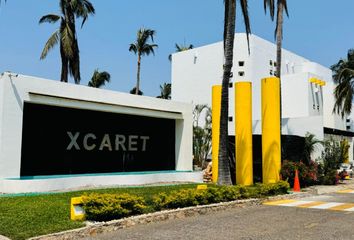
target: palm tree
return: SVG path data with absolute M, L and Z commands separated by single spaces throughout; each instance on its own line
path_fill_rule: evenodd
M 219 151 L 218 176 L 218 184 L 225 184 L 229 185 L 232 184 L 230 172 L 230 165 L 228 157 L 228 125 L 229 93 L 229 83 L 231 75 L 231 71 L 233 66 L 233 57 L 234 39 L 235 31 L 236 9 L 236 0 L 225 0 L 224 3 L 225 4 L 224 9 L 225 18 L 224 25 L 224 51 L 225 61 L 223 69 L 222 92 L 221 106 L 220 125 Z M 248 38 L 251 31 L 248 10 L 248 0 L 239 0 L 243 15 L 248 40 Z
M 171 98 L 171 83 L 165 83 L 162 85 L 160 85 L 160 92 L 161 90 L 160 96 L 157 96 L 157 98 L 166 99 L 170 100 Z
M 277 47 L 277 51 L 276 70 L 275 76 L 279 78 L 281 77 L 282 49 L 283 32 L 283 28 L 284 10 L 286 14 L 289 17 L 288 9 L 287 4 L 287 0 L 277 0 L 277 15 L 276 24 L 275 35 Z M 264 8 L 266 12 L 268 7 L 270 10 L 270 14 L 272 21 L 274 20 L 275 10 L 275 0 L 264 0 Z
M 60 19 L 60 26 L 50 37 L 46 43 L 40 58 L 41 60 L 45 59 L 49 51 L 60 42 L 60 52 L 62 65 L 61 74 L 61 82 L 68 82 L 68 73 L 72 76 L 77 84 L 80 83 L 81 78 L 80 73 L 80 65 L 79 50 L 76 32 L 75 19 L 78 18 L 83 18 L 81 26 L 82 28 L 89 15 L 92 15 L 96 12 L 89 0 L 60 0 L 60 5 L 61 15 L 49 14 L 42 17 L 39 21 L 40 24 L 45 22 L 52 23 L 57 23 Z
M 176 52 L 181 52 L 193 49 L 195 47 L 191 44 L 187 46 L 186 44 L 182 45 L 175 44 L 175 52 L 178 53 Z M 170 54 L 168 58 L 170 62 L 171 60 L 172 62 L 172 54 Z
M 303 158 L 306 164 L 309 165 L 311 160 L 311 154 L 315 151 L 317 146 L 320 144 L 324 143 L 323 142 L 317 139 L 314 134 L 308 133 L 305 135 L 304 142 L 304 147 Z
M 97 71 L 99 70 L 97 68 L 94 72 L 92 77 L 88 84 L 88 86 L 92 87 L 99 88 L 104 86 L 107 81 L 107 83 L 110 82 L 111 77 L 109 73 L 105 71 L 101 72 Z
M 134 87 L 131 91 L 130 89 L 130 94 L 138 95 L 143 95 L 144 93 L 140 90 L 139 89 L 138 94 L 136 94 L 136 87 Z
M 154 39 L 155 31 L 150 29 L 140 28 L 137 33 L 137 38 L 135 43 L 130 44 L 129 50 L 130 52 L 134 52 L 138 57 L 137 66 L 137 79 L 136 88 L 135 86 L 136 92 L 134 93 L 138 95 L 140 86 L 140 77 L 141 61 L 141 57 L 145 55 L 147 56 L 151 54 L 151 52 L 154 56 L 154 48 L 156 48 L 159 46 L 156 44 L 149 44 L 148 42 L 150 38 L 153 43 Z
M 335 100 L 335 104 L 333 109 L 333 113 L 341 114 L 342 118 L 346 115 L 350 114 L 352 109 L 352 105 L 354 90 L 354 49 L 349 49 L 347 55 L 347 59 L 341 59 L 338 63 L 331 66 L 333 73 L 333 79 L 337 85 L 334 91 Z

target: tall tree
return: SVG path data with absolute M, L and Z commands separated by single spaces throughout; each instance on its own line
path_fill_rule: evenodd
M 236 0 L 224 0 L 224 13 L 225 17 L 224 26 L 224 54 L 225 60 L 223 70 L 222 91 L 221 104 L 220 127 L 219 153 L 218 176 L 218 184 L 223 185 L 228 185 L 232 184 L 230 172 L 230 163 L 228 157 L 228 123 L 229 95 L 229 83 L 231 75 L 231 71 L 233 66 L 234 40 L 235 31 L 236 13 Z M 247 40 L 251 31 L 248 10 L 248 0 L 239 0 L 243 15 L 246 30 Z
M 169 99 L 171 99 L 171 83 L 165 83 L 162 85 L 160 85 L 160 95 L 156 97 L 158 98 L 171 100 Z
M 146 55 L 147 56 L 151 54 L 152 52 L 153 56 L 155 54 L 154 49 L 158 47 L 158 45 L 156 44 L 149 44 L 149 40 L 150 38 L 152 42 L 154 42 L 154 38 L 155 32 L 156 31 L 149 29 L 142 28 L 138 30 L 137 35 L 136 42 L 130 44 L 129 50 L 130 52 L 134 52 L 137 56 L 138 57 L 137 64 L 137 81 L 135 89 L 136 90 L 135 94 L 137 95 L 139 94 L 140 86 L 140 80 L 141 60 L 142 56 Z
M 277 50 L 276 71 L 275 76 L 279 78 L 281 77 L 282 53 L 282 45 L 283 35 L 283 31 L 284 11 L 289 18 L 289 16 L 287 4 L 287 0 L 277 0 L 277 10 L 276 23 L 275 36 L 276 40 Z M 275 13 L 275 2 L 276 0 L 264 0 L 264 8 L 266 12 L 269 7 L 271 19 L 274 21 Z
M 61 72 L 61 82 L 68 82 L 68 74 L 73 77 L 76 84 L 80 83 L 81 78 L 80 73 L 80 61 L 75 19 L 78 18 L 82 18 L 81 29 L 89 16 L 95 14 L 95 9 L 89 0 L 60 0 L 60 10 L 62 15 L 49 14 L 44 16 L 40 19 L 39 23 L 57 23 L 60 19 L 60 27 L 50 37 L 46 43 L 40 58 L 41 60 L 45 59 L 49 51 L 60 42 L 60 47 L 61 63 L 62 67 Z
M 110 82 L 111 77 L 109 73 L 105 71 L 101 72 L 97 71 L 99 70 L 97 68 L 94 72 L 92 77 L 88 84 L 88 86 L 92 87 L 97 88 L 103 87 L 106 83 Z
M 354 90 L 354 49 L 349 49 L 347 55 L 347 59 L 339 59 L 338 63 L 334 64 L 331 68 L 333 72 L 333 79 L 337 85 L 334 91 L 335 100 L 335 104 L 333 110 L 334 114 L 335 113 L 341 114 L 342 118 L 346 115 L 350 114 L 352 110 L 352 106 Z
M 175 44 L 175 52 L 178 53 L 176 52 L 181 52 L 193 49 L 195 47 L 191 44 L 187 46 L 186 44 L 181 45 Z M 168 58 L 170 62 L 171 60 L 172 62 L 172 54 L 170 54 Z

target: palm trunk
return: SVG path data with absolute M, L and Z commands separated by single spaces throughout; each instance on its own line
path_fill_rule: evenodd
M 282 105 L 281 76 L 282 56 L 282 50 L 283 30 L 283 15 L 284 7 L 282 3 L 278 3 L 277 20 L 276 36 L 277 48 L 277 58 L 276 73 L 276 77 L 278 77 L 280 81 L 279 83 L 280 85 L 280 133 L 282 136 Z
M 224 71 L 223 75 L 222 88 L 221 111 L 220 120 L 220 133 L 218 175 L 218 185 L 232 185 L 230 170 L 230 165 L 228 157 L 228 121 L 229 99 L 229 84 L 233 62 L 233 52 L 234 42 L 236 10 L 236 0 L 226 0 L 225 7 L 225 12 L 227 16 L 225 20 L 226 22 L 224 31 L 226 31 L 223 36 L 226 36 L 224 52 L 225 58 Z
M 137 77 L 136 90 L 135 94 L 137 95 L 139 94 L 140 82 L 140 78 L 141 62 L 141 56 L 142 55 L 138 54 L 138 58 L 137 71 Z
M 282 47 L 283 29 L 283 4 L 279 4 L 278 7 L 277 26 L 276 34 L 277 50 L 277 58 L 276 75 L 279 79 L 281 76 L 282 51 Z
M 68 82 L 68 60 L 66 56 L 65 57 L 65 53 L 61 42 L 60 44 L 61 61 L 62 62 L 61 75 L 61 82 Z

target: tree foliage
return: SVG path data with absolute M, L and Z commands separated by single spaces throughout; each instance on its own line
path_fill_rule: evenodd
M 92 87 L 99 88 L 103 87 L 105 84 L 110 82 L 111 77 L 109 73 L 105 71 L 101 72 L 97 71 L 99 70 L 97 68 L 94 72 L 92 77 L 88 84 L 88 86 Z
M 75 19 L 78 18 L 82 18 L 81 28 L 84 24 L 89 16 L 95 14 L 95 9 L 89 0 L 60 0 L 60 7 L 61 15 L 49 14 L 41 17 L 39 21 L 40 24 L 45 23 L 56 23 L 60 20 L 60 26 L 48 39 L 42 51 L 40 59 L 42 60 L 46 58 L 50 50 L 54 48 L 60 42 L 60 52 L 62 64 L 61 77 L 61 82 L 68 82 L 68 74 L 73 77 L 76 83 L 80 83 L 81 78 L 80 71 L 80 61 Z
M 308 133 L 305 135 L 304 142 L 304 148 L 303 159 L 307 165 L 309 165 L 311 161 L 311 156 L 312 154 L 320 144 L 321 146 L 323 142 L 317 139 L 314 134 Z
M 200 104 L 196 105 L 193 111 L 193 154 L 194 156 L 193 163 L 198 166 L 203 167 L 206 160 L 211 151 L 212 129 L 212 118 L 211 109 L 209 106 Z M 201 126 L 201 119 L 200 119 L 203 114 L 204 116 L 203 126 Z
M 134 89 L 131 89 L 129 93 L 131 94 L 138 95 L 142 96 L 143 95 L 145 94 L 140 90 L 139 89 L 138 94 L 136 94 L 136 87 L 132 88 Z
M 341 114 L 342 118 L 351 113 L 354 90 L 354 81 L 353 83 L 354 75 L 354 49 L 349 49 L 347 55 L 347 59 L 341 59 L 335 64 L 331 66 L 333 73 L 333 79 L 337 85 L 334 91 L 335 103 L 333 109 L 333 113 Z
M 176 42 L 175 47 L 175 51 L 176 53 L 179 52 L 187 51 L 192 49 L 195 47 L 191 44 L 187 45 L 186 44 L 180 45 L 179 46 Z M 171 60 L 172 62 L 172 54 L 170 54 L 168 58 L 170 62 Z
M 171 98 L 171 83 L 165 83 L 162 85 L 160 85 L 160 95 L 156 97 L 158 98 L 170 100 Z

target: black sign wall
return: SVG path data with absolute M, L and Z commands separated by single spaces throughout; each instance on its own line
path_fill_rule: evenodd
M 22 146 L 21 161 L 21 176 L 55 175 L 62 174 L 112 173 L 117 172 L 148 171 L 175 170 L 175 120 L 139 116 L 95 111 L 26 103 L 24 105 Z

